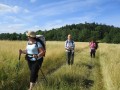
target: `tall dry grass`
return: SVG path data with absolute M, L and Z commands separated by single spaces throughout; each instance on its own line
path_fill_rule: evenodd
M 102 76 L 101 71 L 99 60 L 99 51 L 98 49 L 96 59 L 92 59 L 92 61 L 89 55 L 89 50 L 88 43 L 83 43 L 77 42 L 75 43 L 76 45 L 75 54 L 74 65 L 70 66 L 66 65 L 68 64 L 63 64 L 62 66 L 57 69 L 56 70 L 56 71 L 47 76 L 48 83 L 46 85 L 46 82 L 42 83 L 40 83 L 33 89 L 36 90 L 58 90 L 56 89 L 63 90 L 105 90 L 103 84 Z
M 120 45 L 118 44 L 101 44 L 100 53 L 100 60 L 102 71 L 102 72 L 104 79 L 104 84 L 106 88 L 106 90 L 120 90 L 120 71 L 119 73 L 120 67 Z
M 26 62 L 24 58 L 25 55 L 22 55 L 21 58 L 20 62 L 20 66 L 17 65 L 19 65 L 18 61 L 18 57 L 19 55 L 18 51 L 21 47 L 21 49 L 25 49 L 26 47 L 26 41 L 0 41 L 0 89 L 5 90 L 9 88 L 9 90 L 26 90 L 28 88 L 29 82 L 29 74 L 30 76 L 27 64 L 27 60 Z M 63 42 L 59 43 L 61 42 L 47 42 L 47 51 L 46 56 L 43 63 L 42 69 L 44 73 L 44 74 L 48 74 L 52 73 L 55 69 L 59 68 L 65 61 L 64 60 L 64 44 Z M 41 79 L 41 74 L 40 77 Z
M 64 42 L 56 41 L 47 41 L 47 50 L 45 59 L 41 68 L 45 75 L 48 81 L 47 85 L 42 75 L 39 71 L 39 76 L 38 83 L 35 87 L 34 90 L 58 90 L 56 89 L 63 90 L 119 90 L 120 85 L 119 81 L 120 77 L 119 70 L 120 69 L 119 64 L 120 51 L 118 50 L 120 49 L 119 45 L 111 44 L 99 44 L 99 47 L 96 54 L 96 58 L 95 59 L 91 59 L 89 55 L 89 50 L 88 43 L 79 42 L 75 42 L 76 47 L 75 52 L 75 56 L 74 63 L 71 67 L 66 64 L 66 56 L 64 48 Z M 29 70 L 27 64 L 27 63 L 24 58 L 24 55 L 21 56 L 20 67 L 18 67 L 18 51 L 21 47 L 21 49 L 25 49 L 26 45 L 26 41 L 0 41 L 0 90 L 27 90 L 29 86 Z

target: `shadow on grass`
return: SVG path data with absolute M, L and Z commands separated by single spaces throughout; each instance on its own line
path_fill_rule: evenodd
M 60 81 L 55 79 L 51 78 L 52 80 L 49 81 L 48 86 L 50 88 L 55 88 L 52 90 L 62 90 L 64 87 L 64 90 L 83 90 L 80 88 L 87 89 L 85 88 L 89 89 L 94 85 L 94 81 L 84 77 L 85 76 L 81 76 L 77 75 L 76 77 L 72 76 L 64 75 L 62 76 Z
M 95 66 L 91 63 L 87 63 L 79 62 L 81 63 L 77 63 L 76 66 L 81 67 L 85 66 L 86 67 L 89 69 L 93 69 Z
M 82 85 L 83 87 L 88 88 L 92 87 L 94 83 L 94 81 L 93 80 L 85 79 L 84 78 Z

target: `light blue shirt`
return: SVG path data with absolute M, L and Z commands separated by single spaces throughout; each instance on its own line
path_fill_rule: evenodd
M 75 45 L 74 41 L 70 40 L 66 40 L 65 43 L 65 47 L 67 52 L 69 52 L 69 50 L 73 50 L 71 51 L 74 52 Z
M 29 43 L 28 41 L 26 49 L 27 51 L 28 56 L 31 57 L 33 56 L 29 55 L 30 54 L 37 54 L 41 52 L 38 52 L 38 48 L 41 48 L 42 47 L 41 43 L 37 42 L 33 44 L 29 44 Z M 37 60 L 34 58 L 29 59 L 32 61 L 33 61 Z M 39 57 L 38 59 L 40 59 Z

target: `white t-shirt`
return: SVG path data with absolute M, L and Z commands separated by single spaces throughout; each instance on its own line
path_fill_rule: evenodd
M 38 53 L 38 48 L 41 48 L 42 47 L 41 43 L 37 42 L 33 44 L 29 44 L 29 41 L 27 44 L 26 51 L 27 49 L 27 53 L 29 57 L 33 57 L 28 54 L 32 54 L 31 55 L 40 53 L 39 51 Z M 37 60 L 34 58 L 29 59 L 32 61 L 33 61 Z M 40 59 L 39 57 L 38 59 Z

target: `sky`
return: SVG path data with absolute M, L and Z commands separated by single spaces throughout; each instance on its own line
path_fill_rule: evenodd
M 19 33 L 23 33 L 26 31 L 48 30 L 55 28 L 58 28 L 67 25 L 82 23 L 88 22 L 89 23 L 95 22 L 100 24 L 112 25 L 116 27 L 120 27 L 120 0 L 0 0 L 0 33 L 12 33 L 14 32 Z

